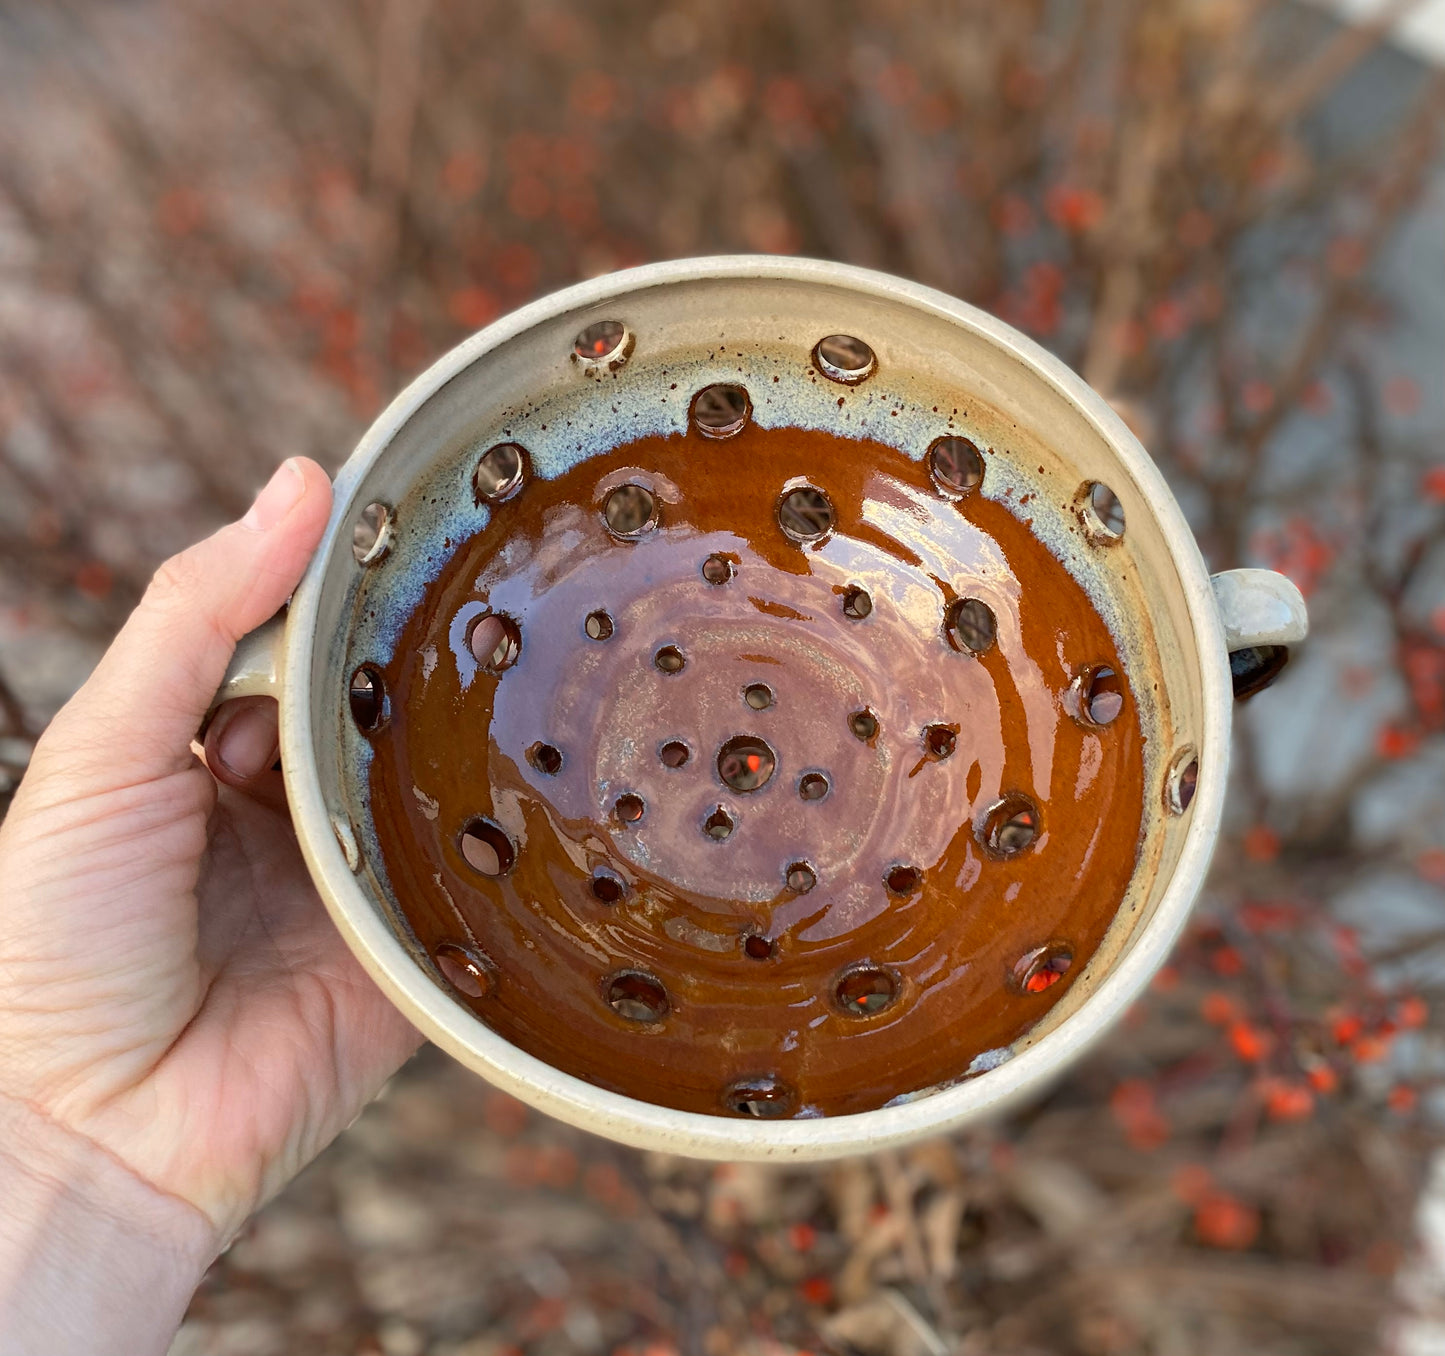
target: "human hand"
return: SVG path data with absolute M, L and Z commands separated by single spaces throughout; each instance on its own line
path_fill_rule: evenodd
M 295 458 L 282 466 L 245 517 L 166 563 L 91 677 L 45 731 L 0 832 L 0 1324 L 0 1353 L 125 1352 L 163 1351 L 203 1270 L 245 1220 L 346 1126 L 418 1042 L 417 1033 L 380 993 L 345 946 L 315 893 L 295 840 L 277 771 L 277 709 L 270 699 L 247 699 L 222 707 L 207 733 L 204 763 L 191 744 L 240 636 L 273 615 L 297 583 L 325 527 L 330 484 L 316 463 Z M 144 1338 L 116 1339 L 125 1301 L 150 1307 Z M 95 1271 L 104 1294 L 87 1295 L 87 1269 Z M 60 1309 L 45 1317 L 47 1295 Z

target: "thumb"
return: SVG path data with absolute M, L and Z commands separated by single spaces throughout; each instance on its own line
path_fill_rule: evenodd
M 44 740 L 52 755 L 63 749 L 72 792 L 90 794 L 153 780 L 195 765 L 190 745 L 218 689 L 239 638 L 275 614 L 295 588 L 324 531 L 331 503 L 331 485 L 324 471 L 312 460 L 297 457 L 282 463 L 245 516 L 163 563 L 136 608 L 86 683 L 58 714 Z

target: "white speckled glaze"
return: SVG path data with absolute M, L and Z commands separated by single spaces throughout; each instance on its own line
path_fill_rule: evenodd
M 306 861 L 337 926 L 380 987 L 427 1036 L 503 1089 L 558 1118 L 638 1147 L 718 1159 L 823 1159 L 905 1143 L 997 1111 L 1043 1086 L 1120 1017 L 1168 955 L 1199 889 L 1219 830 L 1227 768 L 1231 691 L 1227 648 L 1303 638 L 1288 582 L 1259 571 L 1216 592 L 1178 507 L 1152 461 L 1107 403 L 1042 348 L 1000 321 L 941 293 L 876 272 L 806 259 L 740 256 L 674 261 L 601 277 L 537 301 L 467 340 L 423 373 L 379 416 L 337 478 L 333 519 L 285 619 L 244 642 L 222 696 L 269 690 L 280 695 L 282 757 L 293 816 Z M 367 746 L 344 716 L 346 676 L 361 659 L 385 659 L 406 616 L 444 563 L 449 547 L 486 522 L 468 484 L 477 453 L 504 437 L 525 443 L 536 475 L 553 476 L 629 438 L 683 428 L 692 392 L 713 381 L 743 382 L 763 426 L 798 425 L 876 439 L 920 458 L 937 435 L 958 430 L 991 450 L 987 494 L 1030 493 L 1031 526 L 1082 583 L 1118 641 L 1146 737 L 1146 823 L 1134 880 L 1101 950 L 1043 1022 L 1009 1049 L 989 1052 L 951 1084 L 906 1095 L 881 1110 L 833 1118 L 758 1121 L 677 1111 L 608 1092 L 548 1066 L 505 1041 L 439 988 L 414 958 L 395 916 L 369 816 Z M 818 338 L 839 331 L 863 337 L 877 353 L 878 370 L 859 387 L 821 380 L 809 357 Z M 625 364 L 598 369 L 571 360 L 573 336 L 597 319 L 623 320 L 633 339 Z M 358 566 L 351 549 L 352 522 L 371 501 L 398 507 L 390 552 L 373 567 Z M 1114 489 L 1127 515 L 1123 540 L 1103 544 L 1087 530 L 1086 491 L 1097 480 Z M 1198 793 L 1183 815 L 1168 810 L 1168 779 L 1190 752 L 1198 755 Z

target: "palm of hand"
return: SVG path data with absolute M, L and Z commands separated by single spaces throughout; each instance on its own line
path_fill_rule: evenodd
M 0 957 L 0 1011 L 7 1014 L 0 1058 L 0 1088 L 106 1150 L 155 1187 L 197 1205 L 227 1234 L 349 1123 L 376 1085 L 416 1045 L 416 1034 L 375 988 L 338 936 L 315 893 L 285 811 L 217 785 L 200 762 L 159 782 L 34 811 L 23 796 L 0 844 L 9 882 L 8 935 L 26 945 Z

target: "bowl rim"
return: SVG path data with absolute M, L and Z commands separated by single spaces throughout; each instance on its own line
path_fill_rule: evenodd
M 556 1118 L 639 1148 L 723 1160 L 819 1160 L 900 1145 L 998 1111 L 1048 1082 L 1120 1019 L 1164 961 L 1186 922 L 1209 865 L 1223 814 L 1232 696 L 1223 628 L 1204 561 L 1182 511 L 1153 461 L 1113 408 L 1065 364 L 1013 327 L 953 296 L 882 272 L 829 261 L 787 256 L 725 254 L 653 263 L 593 278 L 545 296 L 501 318 L 444 354 L 400 392 L 368 429 L 335 479 L 331 520 L 289 607 L 279 668 L 281 739 L 286 790 L 303 856 L 329 914 L 371 978 L 421 1033 L 508 1093 Z M 538 324 L 660 284 L 732 279 L 818 284 L 921 310 L 953 323 L 1009 355 L 1065 397 L 1113 450 L 1153 513 L 1178 569 L 1199 651 L 1202 698 L 1198 744 L 1199 784 L 1173 876 L 1139 933 L 1073 1014 L 994 1070 L 915 1100 L 866 1112 L 806 1119 L 753 1120 L 677 1110 L 614 1093 L 554 1068 L 505 1040 L 441 990 L 417 963 L 363 891 L 333 830 L 317 765 L 308 678 L 314 664 L 323 581 L 335 552 L 347 550 L 354 494 L 394 436 L 430 397 L 476 360 Z

